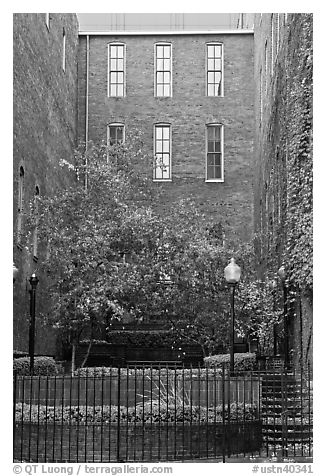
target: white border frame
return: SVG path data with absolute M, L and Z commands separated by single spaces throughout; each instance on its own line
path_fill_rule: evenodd
M 209 123 L 205 124 L 205 178 L 205 182 L 208 183 L 224 183 L 224 125 L 220 123 Z M 212 127 L 210 126 L 219 126 L 221 129 L 221 178 L 219 179 L 207 179 L 207 165 L 208 143 L 208 127 Z
M 219 98 L 224 97 L 224 43 L 220 41 L 210 41 L 205 43 L 205 96 L 211 98 Z M 212 46 L 219 45 L 221 46 L 221 94 L 216 96 L 208 95 L 208 46 Z
M 154 158 L 153 165 L 153 181 L 156 182 L 172 182 L 172 127 L 171 123 L 159 122 L 161 123 L 155 123 L 153 126 L 153 153 L 154 151 L 153 158 Z M 156 127 L 164 127 L 168 126 L 169 128 L 169 141 L 170 155 L 169 166 L 170 170 L 170 174 L 169 178 L 165 179 L 159 179 L 155 178 L 155 173 L 156 151 Z
M 107 56 L 108 60 L 107 69 L 107 96 L 111 98 L 117 98 L 126 97 L 126 44 L 122 42 L 116 41 L 111 42 L 107 43 L 107 50 L 108 48 Z M 123 71 L 124 75 L 123 86 L 123 96 L 111 96 L 110 93 L 110 46 L 123 46 L 124 50 L 122 51 L 124 52 L 123 65 L 124 70 Z
M 168 42 L 160 41 L 155 43 L 154 44 L 154 97 L 162 99 L 167 98 L 173 97 L 173 46 L 172 42 Z M 170 79 L 171 77 L 170 84 L 170 95 L 168 96 L 157 96 L 156 91 L 157 91 L 156 76 L 156 71 L 157 73 L 156 67 L 157 63 L 156 58 L 156 52 L 157 46 L 170 46 Z

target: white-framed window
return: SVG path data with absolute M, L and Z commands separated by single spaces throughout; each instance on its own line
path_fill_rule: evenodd
M 125 140 L 125 128 L 124 124 L 120 123 L 113 123 L 108 125 L 107 132 L 107 142 L 108 146 L 112 146 L 117 145 L 124 142 Z
M 155 97 L 172 97 L 172 44 L 168 43 L 158 43 L 154 45 L 155 49 Z
M 17 215 L 17 236 L 18 242 L 19 244 L 21 238 L 22 224 L 23 213 L 24 203 L 24 170 L 23 166 L 20 166 L 19 170 L 18 187 L 18 194 Z
M 62 46 L 62 68 L 64 72 L 66 68 L 66 34 L 64 29 L 63 29 Z
M 38 257 L 38 226 L 39 216 L 38 218 L 39 212 L 39 203 L 40 193 L 39 188 L 37 185 L 35 188 L 34 194 L 33 215 L 34 213 L 35 224 L 33 232 L 33 257 L 36 258 Z
M 45 13 L 45 22 L 48 29 L 49 31 L 50 27 L 50 13 Z
M 109 43 L 108 46 L 108 97 L 121 97 L 125 96 L 125 85 L 126 81 L 125 74 L 126 66 L 125 68 L 126 57 L 125 50 L 126 52 L 125 44 L 121 43 Z
M 223 47 L 222 43 L 206 43 L 206 90 L 207 96 L 224 96 L 223 79 Z
M 224 182 L 224 153 L 223 149 L 224 133 L 223 125 L 219 124 L 208 124 L 206 127 L 206 182 Z
M 172 181 L 171 160 L 171 124 L 154 124 L 154 174 L 153 179 L 157 181 Z

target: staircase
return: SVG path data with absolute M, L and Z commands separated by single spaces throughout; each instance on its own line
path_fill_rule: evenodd
M 261 410 L 264 446 L 273 448 L 280 447 L 286 451 L 291 447 L 295 450 L 306 448 L 310 449 L 312 445 L 312 383 L 302 374 L 296 374 L 290 371 L 286 372 L 281 370 L 266 371 L 262 375 L 262 406 Z

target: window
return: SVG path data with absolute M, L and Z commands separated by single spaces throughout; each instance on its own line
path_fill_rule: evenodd
M 124 142 L 124 125 L 122 124 L 110 124 L 108 127 L 108 138 L 107 142 L 109 146 L 112 146 L 117 145 L 123 142 Z
M 155 44 L 155 95 L 158 97 L 172 97 L 172 44 L 160 44 Z
M 223 126 L 219 124 L 213 124 L 207 126 L 206 137 L 206 181 L 223 182 L 224 178 L 223 155 Z
M 223 96 L 222 72 L 223 61 L 223 57 L 222 44 L 217 44 L 207 44 L 207 96 Z
M 125 44 L 108 44 L 108 51 L 109 59 L 108 57 L 109 67 L 108 90 L 108 96 L 113 97 L 121 97 L 125 96 Z
M 155 158 L 154 169 L 154 180 L 171 180 L 171 130 L 170 125 L 166 124 L 159 124 L 154 126 L 154 154 Z
M 20 242 L 20 237 L 22 229 L 22 218 L 23 214 L 24 196 L 24 168 L 21 166 L 19 170 L 18 191 L 18 204 L 17 213 L 18 211 L 17 218 L 17 226 L 18 242 Z
M 45 13 L 45 22 L 48 29 L 50 28 L 50 13 Z
M 63 71 L 65 71 L 66 65 L 66 37 L 65 30 L 63 30 L 62 47 L 62 67 Z
M 33 234 L 33 257 L 37 259 L 38 253 L 38 223 L 39 203 L 39 198 L 40 194 L 38 185 L 35 187 L 34 198 L 34 207 L 33 211 L 35 222 L 35 224 Z

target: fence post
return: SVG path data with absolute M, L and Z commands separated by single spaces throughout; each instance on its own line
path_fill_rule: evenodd
M 225 463 L 225 367 L 223 362 L 222 367 L 222 420 L 223 434 L 222 451 L 223 463 Z
M 14 370 L 13 389 L 13 461 L 15 457 L 15 450 L 16 432 L 16 394 L 17 390 L 16 386 L 17 382 L 17 372 L 18 371 Z

